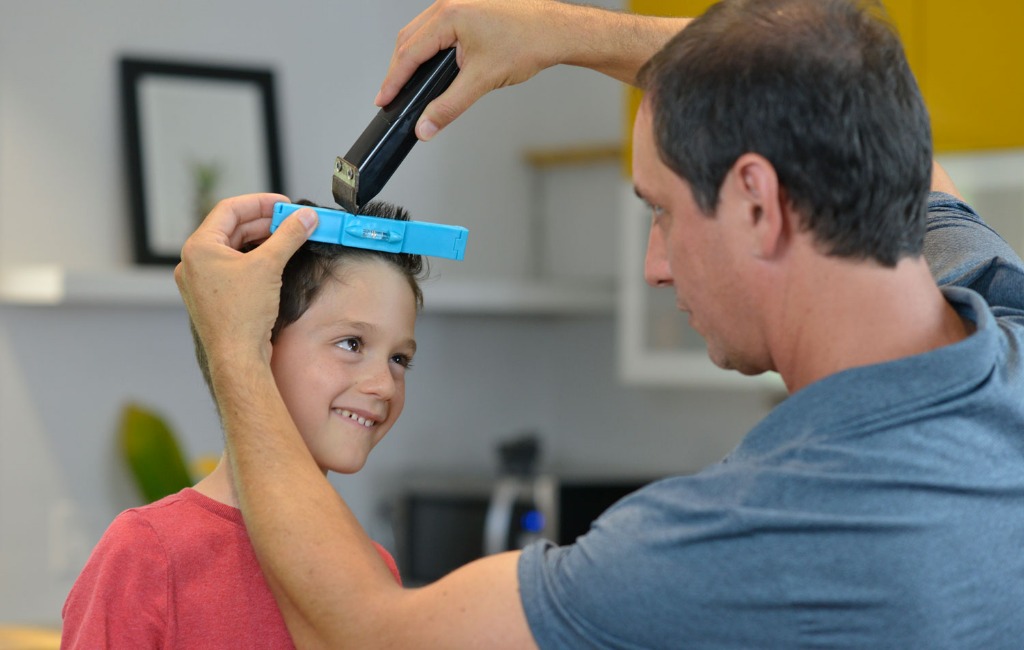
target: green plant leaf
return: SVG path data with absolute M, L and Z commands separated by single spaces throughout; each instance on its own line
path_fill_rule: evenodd
M 127 404 L 122 411 L 118 434 L 121 450 L 141 494 L 148 504 L 193 484 L 176 437 L 167 424 L 159 415 L 137 404 Z

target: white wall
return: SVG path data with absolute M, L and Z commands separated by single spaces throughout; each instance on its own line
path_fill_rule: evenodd
M 276 71 L 287 190 L 291 195 L 326 202 L 333 157 L 344 152 L 375 112 L 372 103 L 399 28 L 427 3 L 414 0 L 295 0 L 290 2 L 94 0 L 87 2 L 0 2 L 0 266 L 56 262 L 72 268 L 121 268 L 130 264 L 127 190 L 122 162 L 115 60 L 123 53 L 270 66 Z M 219 425 L 194 363 L 184 310 L 180 307 L 109 306 L 24 307 L 0 304 L 0 620 L 57 624 L 63 597 L 110 519 L 137 499 L 113 450 L 118 411 L 127 400 L 137 400 L 166 414 L 192 456 L 220 451 Z M 375 536 L 388 537 L 377 508 L 393 492 L 396 478 L 411 471 L 489 472 L 496 441 L 529 429 L 544 436 L 548 465 L 570 471 L 654 475 L 696 469 L 720 457 L 763 413 L 767 406 L 762 395 L 627 388 L 616 380 L 613 319 L 609 316 L 550 318 L 425 315 L 418 326 L 419 349 L 404 417 L 359 475 L 334 480 Z M 491 94 L 432 144 L 418 146 L 385 191 L 386 198 L 409 206 L 416 216 L 469 226 L 472 252 L 466 262 L 433 265 L 444 277 L 517 277 L 530 273 L 525 218 L 531 207 L 529 174 L 518 158 L 523 148 L 610 141 L 620 137 L 622 96 L 618 85 L 588 71 L 566 69 L 547 71 L 527 85 Z M 592 241 L 577 248 L 595 253 L 578 264 L 560 259 L 555 271 L 565 276 L 580 268 L 597 277 L 616 267 L 605 236 L 616 231 L 614 210 L 600 211 L 598 196 L 580 202 L 593 214 Z
M 297 0 L 292 2 L 186 1 L 169 3 L 104 0 L 81 3 L 42 0 L 32 3 L 0 3 L 0 188 L 0 212 L 3 216 L 0 265 L 54 261 L 73 267 L 118 266 L 129 262 L 127 197 L 122 159 L 117 58 L 124 54 L 272 67 L 276 74 L 287 190 L 293 196 L 331 203 L 329 189 L 335 156 L 343 154 L 378 110 L 371 104 L 384 74 L 398 30 L 427 4 L 424 0 Z M 622 95 L 619 86 L 587 70 L 564 68 L 544 72 L 525 87 L 490 94 L 430 146 L 417 146 L 387 187 L 386 198 L 411 207 L 415 216 L 469 226 L 475 247 L 489 252 L 463 265 L 443 265 L 446 274 L 524 274 L 527 236 L 520 224 L 530 207 L 526 171 L 518 156 L 525 148 L 619 138 Z

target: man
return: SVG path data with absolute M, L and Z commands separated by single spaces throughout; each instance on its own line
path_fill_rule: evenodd
M 634 128 L 633 176 L 638 195 L 651 206 L 653 219 L 645 268 L 648 283 L 672 288 L 717 365 L 750 374 L 777 369 L 792 394 L 722 462 L 694 476 L 667 479 L 642 490 L 611 508 L 576 545 L 559 548 L 544 544 L 481 559 L 422 589 L 396 587 L 354 518 L 312 464 L 275 390 L 267 365 L 279 270 L 313 225 L 301 214 L 250 255 L 233 250 L 267 233 L 268 199 L 245 197 L 221 204 L 186 244 L 177 281 L 207 348 L 250 537 L 299 647 L 660 648 L 697 647 L 1014 648 L 1024 636 L 1024 399 L 1024 263 L 961 202 L 941 168 L 932 176 L 928 119 L 897 38 L 872 5 L 841 0 L 728 0 L 693 22 L 638 17 L 545 2 L 439 1 L 403 30 L 378 102 L 385 104 L 417 65 L 439 49 L 458 44 L 461 71 L 454 84 L 424 114 L 417 133 L 428 139 L 490 89 L 519 82 L 554 63 L 583 65 L 641 85 L 647 92 Z M 263 322 L 242 319 L 259 309 Z

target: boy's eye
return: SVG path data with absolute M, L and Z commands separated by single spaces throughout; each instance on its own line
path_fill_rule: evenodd
M 335 345 L 342 349 L 353 352 L 357 352 L 361 349 L 362 343 L 358 337 L 350 337 L 337 342 Z
M 404 354 L 396 354 L 391 357 L 391 361 L 401 366 L 406 369 L 411 369 L 413 364 L 412 357 Z

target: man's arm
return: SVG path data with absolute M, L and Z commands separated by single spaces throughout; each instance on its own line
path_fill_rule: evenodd
M 418 66 L 442 49 L 456 46 L 460 72 L 448 90 L 427 106 L 417 126 L 417 135 L 425 141 L 453 121 L 483 95 L 493 90 L 525 81 L 544 69 L 559 64 L 587 67 L 632 85 L 642 65 L 688 23 L 690 19 L 649 17 L 547 0 L 439 0 L 423 12 L 400 32 L 389 68 L 376 101 L 381 107 L 391 101 Z
M 930 204 L 928 227 L 924 242 L 924 254 L 937 281 L 942 286 L 962 286 L 970 288 L 981 294 L 991 306 L 1003 309 L 1024 310 L 1024 263 L 1010 245 L 988 226 L 971 209 L 943 201 Z M 959 193 L 951 178 L 938 163 L 933 163 L 932 191 L 947 193 L 966 204 L 966 199 Z
M 964 200 L 957 189 L 953 181 L 946 171 L 938 162 L 933 160 L 932 180 L 931 191 L 943 192 L 951 195 L 961 200 Z
M 399 587 L 354 516 L 316 466 L 282 402 L 268 365 L 240 363 L 239 359 L 226 360 L 219 356 L 211 359 L 211 369 L 235 473 L 240 479 L 240 498 L 247 525 L 262 566 L 298 647 L 338 648 L 456 648 L 461 647 L 534 648 L 518 596 L 517 583 L 517 552 L 490 557 L 464 568 L 428 587 L 414 590 Z

